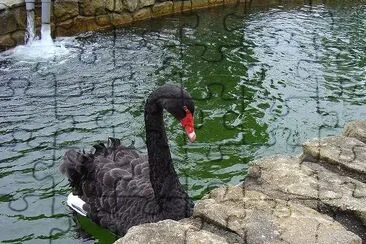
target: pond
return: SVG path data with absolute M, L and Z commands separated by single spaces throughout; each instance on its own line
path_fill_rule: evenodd
M 66 205 L 66 196 L 70 190 L 65 179 L 57 169 L 66 150 L 73 148 L 90 149 L 95 142 L 105 141 L 111 136 L 121 138 L 125 145 L 133 145 L 142 153 L 147 153 L 144 141 L 143 106 L 147 95 L 163 83 L 180 83 L 193 95 L 197 107 L 195 115 L 197 139 L 195 143 L 188 143 L 178 122 L 167 115 L 165 121 L 175 167 L 181 180 L 196 201 L 211 189 L 227 183 L 237 184 L 245 177 L 250 161 L 274 154 L 301 154 L 301 143 L 312 138 L 339 134 L 347 121 L 366 118 L 366 31 L 366 5 L 361 1 L 335 1 L 327 4 L 300 5 L 262 4 L 219 7 L 176 16 L 171 16 L 104 32 L 95 32 L 58 40 L 68 50 L 68 54 L 47 59 L 25 60 L 3 54 L 0 60 L 0 124 L 0 140 L 1 238 L 4 243 L 31 243 L 54 242 L 63 243 L 86 242 L 111 243 L 116 237 L 85 219 L 74 215 Z

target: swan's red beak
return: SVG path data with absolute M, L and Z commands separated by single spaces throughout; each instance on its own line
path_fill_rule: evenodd
M 181 118 L 181 123 L 184 128 L 190 142 L 194 142 L 196 138 L 196 136 L 194 128 L 194 118 L 192 114 L 188 109 L 187 107 L 184 107 L 185 113 L 186 111 L 186 115 L 182 120 Z

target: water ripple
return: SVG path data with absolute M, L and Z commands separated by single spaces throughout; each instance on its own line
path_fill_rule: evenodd
M 218 8 L 149 22 L 107 32 L 83 34 L 64 44 L 71 55 L 44 61 L 36 60 L 21 61 L 2 56 L 0 60 L 0 136 L 0 205 L 3 228 L 0 232 L 4 242 L 37 242 L 56 239 L 62 242 L 74 242 L 78 234 L 82 240 L 85 235 L 75 227 L 73 217 L 64 204 L 68 190 L 66 179 L 57 171 L 65 150 L 75 147 L 89 151 L 94 143 L 105 140 L 110 136 L 121 138 L 125 145 L 134 145 L 141 153 L 146 153 L 143 119 L 144 99 L 157 87 L 165 83 L 181 83 L 191 92 L 196 101 L 197 108 L 195 116 L 198 141 L 192 145 L 188 143 L 177 121 L 167 116 L 165 121 L 173 159 L 182 183 L 186 184 L 190 194 L 197 200 L 211 189 L 226 183 L 238 183 L 246 175 L 248 164 L 253 159 L 276 153 L 297 154 L 305 140 L 315 137 L 338 134 L 347 121 L 365 117 L 366 65 L 365 53 L 366 39 L 364 30 L 366 10 L 364 5 L 355 3 L 338 5 L 328 4 L 314 5 L 278 5 L 249 8 L 245 6 Z M 112 240 L 105 234 L 99 239 Z M 84 228 L 94 228 L 90 222 Z

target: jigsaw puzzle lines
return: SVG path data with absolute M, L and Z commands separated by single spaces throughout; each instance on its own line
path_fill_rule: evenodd
M 65 204 L 62 199 L 66 194 L 59 185 L 68 183 L 58 176 L 58 166 L 62 159 L 62 152 L 75 147 L 83 147 L 87 150 L 94 142 L 111 137 L 119 137 L 121 133 L 130 130 L 127 142 L 144 152 L 144 132 L 138 132 L 139 115 L 137 111 L 143 109 L 143 101 L 151 90 L 139 87 L 152 79 L 158 84 L 168 82 L 179 83 L 183 86 L 194 84 L 194 79 L 204 79 L 202 87 L 195 87 L 194 98 L 199 105 L 196 112 L 196 129 L 198 133 L 207 129 L 215 118 L 222 117 L 220 128 L 229 134 L 223 140 L 205 142 L 196 147 L 204 150 L 201 162 L 209 162 L 214 165 L 232 157 L 234 151 L 242 152 L 239 158 L 245 164 L 254 157 L 245 157 L 245 152 L 263 147 L 289 147 L 294 151 L 301 147 L 307 136 L 297 125 L 287 125 L 284 120 L 298 115 L 296 104 L 315 112 L 317 121 L 316 128 L 312 128 L 318 137 L 325 137 L 330 129 L 341 128 L 344 121 L 336 110 L 330 109 L 327 102 L 331 99 L 323 90 L 324 77 L 316 72 L 323 57 L 321 41 L 322 33 L 313 33 L 311 42 L 312 58 L 299 58 L 290 62 L 293 69 L 288 76 L 277 74 L 278 80 L 265 80 L 278 71 L 273 70 L 273 64 L 262 64 L 259 56 L 251 55 L 252 61 L 235 67 L 225 59 L 257 52 L 268 52 L 266 44 L 252 42 L 246 31 L 247 25 L 246 20 L 250 7 L 246 5 L 223 8 L 227 13 L 224 17 L 215 21 L 222 23 L 222 29 L 215 33 L 218 37 L 209 36 L 211 21 L 202 13 L 189 12 L 177 17 L 175 27 L 169 30 L 153 26 L 148 30 L 141 28 L 134 33 L 121 29 L 113 28 L 105 42 L 100 42 L 99 37 L 90 33 L 77 38 L 74 46 L 68 46 L 77 53 L 78 65 L 90 68 L 90 73 L 79 76 L 73 85 L 67 78 L 61 79 L 58 72 L 68 72 L 54 69 L 48 70 L 48 64 L 40 62 L 33 66 L 34 73 L 31 77 L 22 74 L 0 82 L 1 91 L 0 96 L 1 101 L 26 100 L 40 103 L 37 118 L 46 117 L 50 124 L 50 128 L 31 128 L 38 126 L 25 124 L 15 121 L 13 128 L 4 121 L 9 131 L 1 145 L 20 144 L 26 147 L 25 151 L 36 148 L 43 155 L 33 159 L 33 169 L 28 173 L 38 184 L 39 188 L 33 193 L 9 195 L 8 208 L 15 212 L 27 212 L 34 198 L 50 200 L 50 216 L 59 215 L 67 224 L 60 227 L 52 227 L 49 232 L 50 242 L 59 235 L 64 235 L 73 230 L 73 221 L 69 214 L 61 214 L 57 211 Z M 195 146 L 182 139 L 173 149 L 181 153 L 177 161 L 183 183 L 187 189 L 198 179 L 190 175 L 190 164 L 184 165 L 181 161 L 188 161 Z M 307 93 L 295 95 L 286 93 L 286 81 L 294 75 L 299 79 L 316 81 L 308 87 Z M 270 122 L 277 122 L 267 128 L 267 137 L 256 133 L 256 128 L 266 127 L 262 124 L 256 124 L 251 116 L 260 114 L 264 110 L 268 113 L 264 116 Z M 204 105 L 213 101 L 218 101 L 226 106 L 217 115 Z M 275 206 L 273 211 L 277 210 L 279 214 L 292 215 L 288 202 L 280 210 L 275 207 L 280 203 L 268 198 L 268 203 L 274 201 Z M 354 182 L 345 182 L 349 188 L 353 188 L 352 197 L 365 197 Z M 337 16 L 328 10 L 321 13 L 328 16 L 330 29 L 333 31 Z M 212 179 L 201 192 L 206 192 L 224 183 L 221 179 L 217 181 Z M 339 79 L 338 96 L 343 97 L 347 95 L 346 83 Z M 296 39 L 293 35 L 289 37 L 278 34 L 274 41 L 290 43 Z M 108 74 L 98 74 L 92 67 L 105 63 Z M 220 69 L 234 69 L 233 75 L 229 77 L 221 76 Z M 93 104 L 93 110 L 89 108 L 84 111 L 77 102 L 80 98 L 84 104 Z M 198 62 L 197 67 L 192 67 L 185 60 L 192 57 Z M 229 215 L 226 220 L 226 226 L 239 217 L 234 215 Z M 96 135 L 82 145 L 78 142 L 86 138 L 88 133 Z M 253 102 L 254 97 L 271 102 L 264 104 Z M 201 71 L 201 63 L 208 65 L 212 70 Z M 154 55 L 146 56 L 145 50 L 155 50 Z M 165 80 L 163 76 L 169 69 L 172 75 Z M 138 67 L 142 65 L 146 66 L 143 75 Z M 270 31 L 284 31 L 280 26 Z M 319 181 L 318 172 L 314 170 L 315 178 Z M 309 7 L 304 12 L 316 11 Z M 102 57 L 101 52 L 108 52 L 107 56 Z M 130 35 L 127 39 L 122 39 L 123 35 Z M 9 109 L 16 117 L 18 113 Z M 24 119 L 31 121 L 35 116 Z M 73 135 L 72 139 L 65 135 Z M 125 114 L 131 112 L 131 117 Z M 1 160 L 8 162 L 7 158 Z M 357 145 L 352 151 L 357 150 Z

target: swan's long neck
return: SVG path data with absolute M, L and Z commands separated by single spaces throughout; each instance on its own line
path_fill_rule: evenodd
M 167 136 L 166 136 L 163 118 L 163 109 L 159 104 L 149 101 L 145 107 L 145 119 L 147 146 L 150 171 L 150 178 L 156 199 L 160 205 L 172 197 L 174 198 L 183 193 L 177 174 L 174 169 L 168 144 Z

